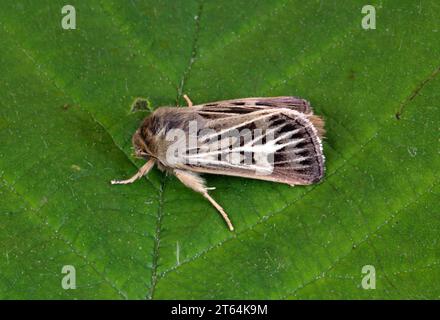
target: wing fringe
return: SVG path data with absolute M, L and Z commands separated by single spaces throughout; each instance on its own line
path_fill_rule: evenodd
M 319 138 L 322 139 L 325 137 L 325 133 L 326 133 L 324 126 L 324 120 L 320 117 L 316 115 L 309 115 L 307 116 L 309 120 L 313 125 L 316 128 Z

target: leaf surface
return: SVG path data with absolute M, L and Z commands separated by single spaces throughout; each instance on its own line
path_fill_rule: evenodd
M 0 297 L 8 299 L 80 298 L 91 299 L 253 298 L 257 299 L 388 298 L 439 298 L 440 262 L 439 240 L 440 222 L 438 208 L 439 189 L 440 51 L 439 38 L 440 5 L 434 1 L 372 1 L 377 11 L 377 29 L 364 31 L 361 26 L 361 1 L 153 1 L 114 1 L 77 2 L 77 30 L 61 29 L 63 1 L 17 1 L 4 4 L 0 14 L 0 84 L 0 278 Z M 183 104 L 182 93 L 187 93 L 195 103 L 255 96 L 296 95 L 310 100 L 316 113 L 325 117 L 327 134 L 324 145 L 327 168 L 325 180 L 318 185 L 291 188 L 282 184 L 218 176 L 207 176 L 208 185 L 217 187 L 211 194 L 227 210 L 237 230 L 231 234 L 219 216 L 205 199 L 154 169 L 147 178 L 127 186 L 110 186 L 109 180 L 131 176 L 142 163 L 132 157 L 131 136 L 147 111 L 132 112 L 132 104 L 138 96 L 146 98 L 152 107 Z M 68 291 L 61 287 L 64 265 L 75 266 L 77 289 Z M 366 290 L 361 287 L 364 265 L 373 265 L 376 271 L 376 290 Z

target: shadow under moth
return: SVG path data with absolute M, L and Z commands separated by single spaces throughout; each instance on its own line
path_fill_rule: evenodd
M 155 164 L 162 170 L 175 175 L 184 185 L 201 194 L 219 211 L 231 231 L 235 229 L 223 208 L 207 192 L 215 188 L 207 187 L 205 181 L 200 175 L 204 173 L 234 176 L 284 183 L 291 186 L 317 183 L 323 178 L 325 170 L 322 143 L 324 132 L 324 121 L 314 114 L 309 102 L 300 98 L 287 96 L 262 98 L 245 98 L 194 105 L 185 94 L 185 98 L 189 108 L 165 107 L 158 108 L 144 120 L 133 136 L 132 140 L 136 157 L 148 160 L 134 176 L 126 180 L 112 180 L 111 184 L 126 184 L 131 183 L 147 174 Z

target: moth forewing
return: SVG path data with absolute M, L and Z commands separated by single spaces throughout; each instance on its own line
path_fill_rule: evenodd
M 232 224 L 224 209 L 207 193 L 211 188 L 206 187 L 205 181 L 198 174 L 205 173 L 251 178 L 295 185 L 303 185 L 315 183 L 322 179 L 325 171 L 321 139 L 324 133 L 324 121 L 314 114 L 310 105 L 306 100 L 294 97 L 250 98 L 221 101 L 193 106 L 189 98 L 184 96 L 191 108 L 178 108 L 162 107 L 157 109 L 145 119 L 133 138 L 133 143 L 137 156 L 152 158 L 139 171 L 135 176 L 127 180 L 111 183 L 130 183 L 148 172 L 156 162 L 160 169 L 173 173 L 186 186 L 203 195 L 220 213 L 228 225 L 229 229 L 233 230 Z
M 239 114 L 233 117 L 211 120 L 209 116 L 203 115 L 197 122 L 200 127 L 209 127 L 214 133 L 200 138 L 202 143 L 210 143 L 209 151 L 205 151 L 199 145 L 198 163 L 192 163 L 186 160 L 193 159 L 194 156 L 183 157 L 178 167 L 197 172 L 227 175 L 240 176 L 257 179 L 293 184 L 307 184 L 314 183 L 320 180 L 324 173 L 324 160 L 321 147 L 321 140 L 316 129 L 306 115 L 290 109 L 283 108 L 277 109 L 273 108 L 246 114 Z M 253 132 L 253 139 L 249 141 L 239 134 L 231 134 L 244 131 Z M 231 136 L 237 138 L 231 140 Z M 240 162 L 236 163 L 239 157 Z M 235 142 L 239 141 L 238 146 Z

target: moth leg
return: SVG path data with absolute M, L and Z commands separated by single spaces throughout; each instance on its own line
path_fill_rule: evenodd
M 188 107 L 192 107 L 193 105 L 193 103 L 187 95 L 185 95 L 187 94 L 183 95 L 183 97 L 187 103 L 188 105 Z
M 235 230 L 227 214 L 224 210 L 208 193 L 211 188 L 206 187 L 204 179 L 197 174 L 192 172 L 176 169 L 172 172 L 174 172 L 175 176 L 186 186 L 195 191 L 202 194 L 205 198 L 209 200 L 212 205 L 218 210 L 229 227 L 230 231 Z
M 112 179 L 111 184 L 129 184 L 134 182 L 135 181 L 148 173 L 154 165 L 155 161 L 154 159 L 150 159 L 139 169 L 137 173 L 130 178 L 125 180 L 113 180 Z

